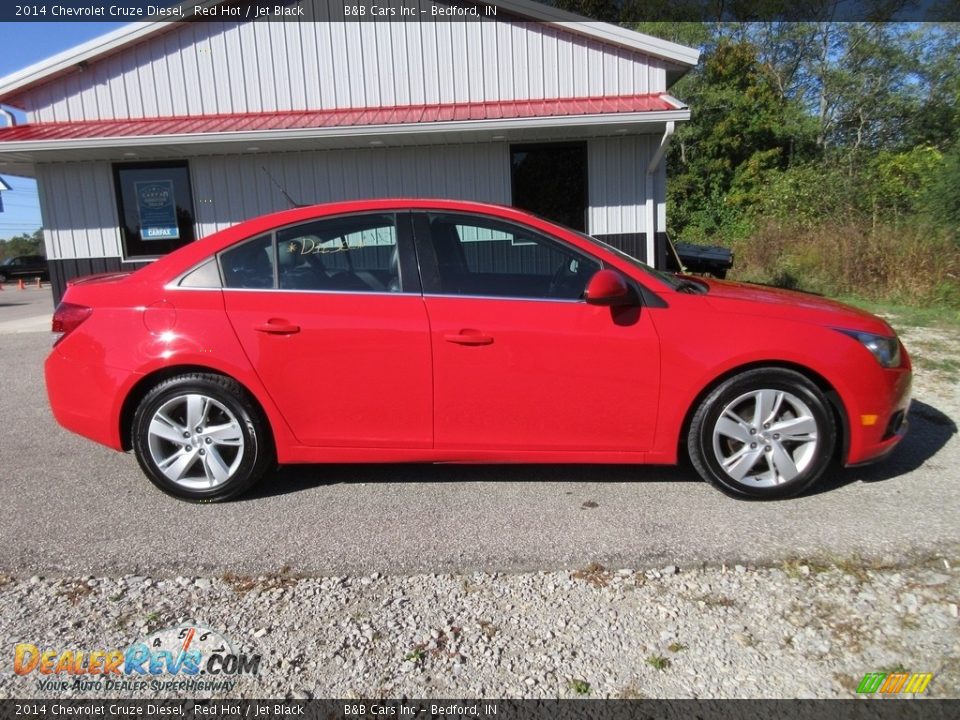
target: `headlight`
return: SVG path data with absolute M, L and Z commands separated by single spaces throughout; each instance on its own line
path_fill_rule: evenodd
M 874 356 L 881 366 L 888 368 L 899 367 L 901 361 L 899 339 L 895 336 L 889 337 L 865 332 L 842 329 L 837 330 L 860 342 Z

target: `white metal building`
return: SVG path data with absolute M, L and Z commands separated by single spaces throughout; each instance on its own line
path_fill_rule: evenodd
M 614 26 L 589 21 L 524 0 L 490 0 L 498 14 L 468 21 L 333 22 L 221 21 L 135 23 L 0 80 L 0 102 L 25 111 L 27 123 L 0 129 L 0 172 L 37 177 L 47 252 L 56 299 L 71 276 L 133 267 L 209 233 L 256 215 L 301 204 L 362 197 L 405 196 L 461 198 L 517 205 L 594 234 L 649 262 L 660 263 L 666 222 L 664 152 L 676 122 L 688 119 L 690 111 L 667 91 L 698 59 L 698 51 Z

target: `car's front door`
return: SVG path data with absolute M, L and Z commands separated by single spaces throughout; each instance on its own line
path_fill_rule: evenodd
M 283 228 L 220 253 L 226 311 L 250 361 L 297 438 L 304 444 L 318 446 L 425 448 L 432 446 L 431 353 L 427 322 L 412 243 L 409 214 L 377 213 L 323 219 Z
M 479 215 L 451 213 L 422 213 L 414 217 L 433 350 L 435 431 L 435 447 L 446 449 L 537 451 L 642 451 L 652 444 L 657 411 L 660 354 L 658 339 L 648 312 L 639 307 L 614 309 L 586 304 L 582 298 L 586 283 L 601 263 L 558 240 L 520 226 Z

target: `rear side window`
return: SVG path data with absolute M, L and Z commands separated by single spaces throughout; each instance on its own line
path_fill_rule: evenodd
M 220 256 L 220 261 L 225 288 L 270 289 L 274 287 L 274 255 L 271 235 L 264 235 L 222 252 Z
M 211 258 L 188 273 L 184 275 L 179 284 L 180 287 L 191 288 L 220 288 L 222 285 L 219 270 L 215 258 Z
M 397 292 L 401 291 L 396 219 L 393 214 L 371 214 L 331 218 L 277 230 L 278 281 L 280 289 L 303 290 L 375 292 Z

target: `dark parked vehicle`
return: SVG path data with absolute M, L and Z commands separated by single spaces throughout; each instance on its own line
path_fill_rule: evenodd
M 728 270 L 733 266 L 733 254 L 731 250 L 722 247 L 697 245 L 692 243 L 675 243 L 675 248 L 685 271 L 692 273 L 709 274 L 720 279 L 725 279 Z
M 49 281 L 49 270 L 46 258 L 41 255 L 22 255 L 8 258 L 0 263 L 0 283 L 20 279 L 32 279 L 38 277 L 43 281 Z

